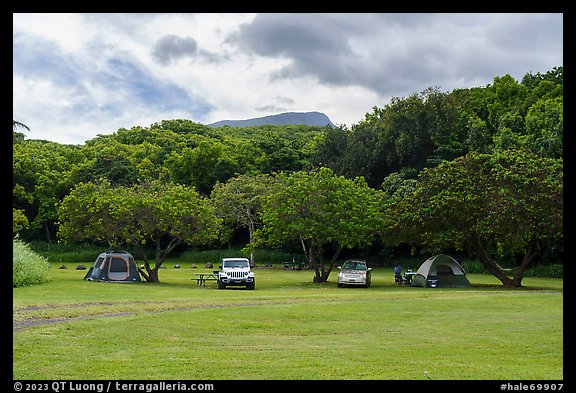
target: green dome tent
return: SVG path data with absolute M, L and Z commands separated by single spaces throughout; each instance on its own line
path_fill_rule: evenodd
M 458 288 L 471 286 L 461 265 L 454 259 L 448 255 L 440 254 L 428 259 L 421 264 L 416 273 L 412 282 L 411 286 L 418 287 L 454 287 Z

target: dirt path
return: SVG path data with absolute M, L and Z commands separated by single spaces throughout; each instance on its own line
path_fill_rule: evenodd
M 220 304 L 186 305 L 177 306 L 172 302 L 156 302 L 150 301 L 111 303 L 113 302 L 84 303 L 80 303 L 69 305 L 57 305 L 31 306 L 19 308 L 13 310 L 13 316 L 18 315 L 25 314 L 31 311 L 37 311 L 55 309 L 65 309 L 83 308 L 95 306 L 116 306 L 139 305 L 170 305 L 170 308 L 153 310 L 143 309 L 136 311 L 110 312 L 103 309 L 102 312 L 75 316 L 65 317 L 44 317 L 32 316 L 19 320 L 13 322 L 13 333 L 21 331 L 31 327 L 55 324 L 59 323 L 82 320 L 87 320 L 104 317 L 108 318 L 142 314 L 151 312 L 156 313 L 176 311 L 185 311 L 197 309 L 256 306 L 266 305 L 295 303 L 295 300 L 276 302 L 265 301 L 239 304 L 235 303 L 226 305 Z
M 117 313 L 107 313 L 95 315 L 86 316 L 68 317 L 46 318 L 30 318 L 20 321 L 13 321 L 13 333 L 32 327 L 46 325 L 54 324 L 63 322 L 67 322 L 77 320 L 86 320 L 95 318 L 106 317 L 114 317 L 132 315 L 136 313 L 122 312 Z

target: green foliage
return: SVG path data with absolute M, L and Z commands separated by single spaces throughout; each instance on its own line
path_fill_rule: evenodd
M 338 174 L 351 178 L 363 175 L 371 187 L 378 187 L 386 176 L 408 166 L 420 170 L 426 167 L 432 167 L 472 152 L 491 154 L 499 150 L 526 149 L 550 158 L 562 157 L 563 116 L 563 67 L 558 67 L 544 74 L 526 75 L 520 84 L 509 75 L 494 78 L 493 84 L 469 89 L 457 89 L 450 92 L 441 92 L 436 88 L 429 88 L 402 98 L 396 97 L 382 108 L 374 107 L 372 112 L 366 114 L 365 119 L 349 129 L 327 130 L 323 138 L 319 138 L 313 162 L 331 168 Z
M 261 240 L 276 246 L 292 242 L 302 242 L 307 257 L 316 271 L 316 282 L 326 281 L 337 257 L 342 249 L 366 246 L 374 241 L 380 218 L 381 193 L 370 188 L 361 177 L 350 181 L 342 176 L 336 176 L 329 168 L 321 168 L 317 171 L 305 172 L 297 172 L 287 175 L 281 173 L 278 185 L 266 202 L 262 217 L 264 227 L 259 235 Z M 324 254 L 329 246 L 334 247 L 335 251 L 329 264 L 324 265 Z
M 25 134 L 20 132 L 14 131 L 13 132 L 13 144 L 19 143 L 25 140 Z
M 205 244 L 216 239 L 219 230 L 220 222 L 209 203 L 196 192 L 192 187 L 155 181 L 130 187 L 113 187 L 107 180 L 97 184 L 79 184 L 63 201 L 60 207 L 60 235 L 62 239 L 70 241 L 105 241 L 114 246 L 125 244 L 135 247 L 143 258 L 151 281 L 157 281 L 157 271 L 169 253 L 181 243 L 192 244 Z M 150 268 L 144 248 L 147 244 L 154 245 L 156 252 L 154 269 Z
M 29 228 L 29 224 L 27 218 L 24 213 L 23 210 L 19 209 L 14 209 L 13 207 L 13 234 L 17 234 L 20 230 Z
M 526 271 L 525 274 L 526 277 L 541 277 L 558 278 L 563 279 L 563 265 L 559 264 L 553 264 L 551 265 L 538 265 L 529 267 Z
M 376 107 L 350 129 L 344 126 L 335 129 L 328 127 L 294 126 L 211 127 L 184 119 L 163 120 L 144 127 L 122 128 L 109 135 L 99 135 L 80 146 L 65 145 L 41 140 L 26 140 L 24 134 L 14 130 L 25 127 L 13 122 L 13 195 L 14 227 L 22 237 L 55 241 L 58 228 L 58 207 L 77 185 L 109 182 L 111 187 L 122 186 L 127 189 L 140 184 L 157 182 L 190 187 L 204 197 L 211 195 L 217 184 L 223 184 L 242 175 L 251 176 L 310 171 L 322 167 L 330 168 L 335 174 L 349 180 L 362 177 L 370 188 L 385 191 L 387 197 L 395 198 L 413 192 L 417 173 L 451 162 L 472 152 L 496 156 L 510 150 L 527 150 L 541 157 L 560 160 L 563 156 L 563 67 L 556 67 L 546 73 L 525 74 L 520 83 L 509 75 L 495 76 L 492 84 L 447 92 L 431 87 L 404 97 L 396 97 L 383 107 Z M 491 252 L 510 254 L 526 243 L 522 241 L 495 244 Z M 227 219 L 222 235 L 224 239 L 244 225 Z M 84 220 L 89 232 L 99 227 L 100 233 L 110 233 L 103 222 Z M 107 236 L 89 236 L 90 241 L 119 243 L 120 237 Z M 551 255 L 550 245 L 542 245 L 544 255 Z M 446 233 L 446 237 L 458 241 L 458 233 Z M 253 219 L 255 226 L 262 225 L 257 212 Z M 330 240 L 327 252 L 339 246 Z M 513 235 L 526 232 L 508 227 Z M 521 228 L 527 224 L 511 220 Z M 94 217 L 95 212 L 86 212 L 88 217 Z M 103 210 L 103 218 L 112 212 Z M 513 208 L 505 212 L 514 215 Z M 556 234 L 556 243 L 562 234 Z M 464 223 L 468 218 L 462 213 Z
M 217 183 L 213 189 L 209 199 L 215 209 L 218 216 L 222 218 L 225 228 L 222 232 L 223 240 L 228 241 L 234 230 L 241 228 L 249 229 L 250 239 L 253 243 L 255 230 L 262 225 L 260 217 L 264 202 L 272 190 L 275 179 L 267 175 L 260 174 L 258 175 L 241 175 L 230 179 L 224 183 Z
M 562 237 L 563 230 L 563 167 L 562 160 L 543 158 L 525 151 L 503 151 L 494 155 L 472 153 L 448 163 L 421 172 L 414 192 L 405 195 L 391 204 L 384 232 L 389 238 L 427 247 L 436 252 L 449 248 L 473 252 L 478 256 L 488 271 L 502 280 L 503 284 L 519 286 L 525 270 L 544 245 Z M 525 256 L 511 281 L 494 262 L 499 255 L 521 253 Z
M 394 97 L 390 103 L 382 108 L 373 107 L 373 112 L 367 114 L 364 120 L 353 126 L 351 130 L 334 130 L 318 145 L 316 161 L 349 178 L 364 176 L 371 187 L 378 187 L 389 173 L 398 172 L 404 167 L 411 167 L 419 170 L 431 163 L 436 164 L 444 160 L 450 160 L 460 155 L 465 151 L 462 137 L 463 133 L 459 116 L 461 103 L 457 96 L 441 92 L 436 88 L 429 88 L 418 94 L 413 94 L 404 98 Z
M 386 177 L 382 183 L 382 188 L 388 198 L 405 196 L 410 194 L 414 191 L 417 184 L 417 180 L 415 179 L 405 178 L 402 174 L 398 173 L 392 173 Z
M 539 155 L 552 158 L 558 157 L 562 157 L 563 141 L 563 97 L 561 97 L 539 99 L 535 104 L 531 106 L 526 115 L 526 131 L 525 135 L 521 136 L 522 144 Z
M 136 167 L 129 157 L 128 149 L 125 145 L 121 145 L 117 143 L 111 143 L 99 149 L 96 154 L 94 163 L 91 169 L 92 172 L 88 178 L 95 179 L 105 178 L 115 185 L 132 185 L 136 183 L 138 176 Z
M 29 243 L 30 248 L 36 253 L 47 259 L 50 262 L 66 263 L 69 262 L 82 262 L 92 264 L 98 255 L 102 252 L 106 250 L 106 245 L 102 244 L 100 245 L 88 243 L 55 243 L 43 241 L 33 241 Z
M 217 268 L 222 258 L 240 256 L 245 257 L 249 257 L 249 253 L 240 249 L 214 249 L 206 250 L 188 249 L 175 259 L 179 262 L 177 263 L 183 262 L 196 264 L 201 268 L 200 264 L 212 263 L 215 268 Z M 287 261 L 291 261 L 295 254 L 293 254 L 279 250 L 271 249 L 254 249 L 254 262 L 256 266 L 262 266 L 266 264 L 280 264 Z
M 527 268 L 524 273 L 524 277 L 558 278 L 563 279 L 563 265 L 559 264 L 551 264 L 549 265 L 535 265 Z M 462 264 L 467 274 L 487 274 L 486 270 L 480 262 L 475 260 L 473 261 L 467 260 Z M 506 268 L 505 273 L 509 276 L 513 276 L 514 272 L 514 267 Z
M 49 270 L 50 266 L 47 260 L 43 257 L 32 251 L 29 245 L 17 238 L 13 238 L 13 288 L 43 284 L 51 280 Z
M 52 142 L 32 140 L 18 143 L 13 145 L 13 208 L 22 210 L 30 223 L 33 229 L 43 230 L 47 240 L 55 240 L 55 229 L 54 224 L 57 220 L 57 210 L 58 204 L 71 187 L 72 181 L 72 175 L 76 167 L 76 163 L 82 160 L 83 155 L 78 146 L 63 145 Z
M 112 245 L 127 243 L 137 245 L 143 244 L 149 239 L 157 239 L 162 236 L 192 244 L 196 242 L 202 243 L 213 239 L 213 233 L 217 232 L 217 220 L 213 219 L 213 211 L 205 200 L 192 188 L 181 185 L 157 182 L 139 184 L 133 187 L 114 187 L 107 181 L 103 181 L 99 184 L 81 183 L 65 198 L 60 207 L 60 234 L 63 239 L 75 241 L 86 240 L 106 241 Z
M 199 140 L 197 145 L 193 148 L 185 148 L 181 151 L 173 152 L 165 163 L 172 173 L 172 180 L 177 183 L 191 185 L 198 189 L 201 194 L 208 195 L 217 181 L 223 182 L 233 176 L 241 170 L 230 153 L 230 148 L 219 142 L 207 139 L 205 140 Z

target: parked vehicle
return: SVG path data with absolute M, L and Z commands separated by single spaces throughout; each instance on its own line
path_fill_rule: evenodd
M 249 260 L 246 258 L 223 258 L 221 263 L 217 281 L 219 289 L 224 289 L 228 286 L 244 286 L 248 289 L 252 290 L 255 289 L 255 275 L 251 270 Z
M 341 270 L 338 274 L 338 287 L 351 286 L 361 286 L 367 288 L 371 286 L 371 268 L 369 268 L 364 260 L 347 260 L 341 267 L 337 267 Z

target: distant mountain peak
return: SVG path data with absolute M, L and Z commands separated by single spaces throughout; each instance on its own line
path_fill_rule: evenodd
M 238 127 L 242 127 L 266 125 L 297 125 L 320 126 L 324 126 L 328 125 L 334 128 L 336 127 L 328 117 L 328 116 L 323 113 L 315 111 L 310 112 L 288 112 L 261 117 L 242 120 L 221 120 L 207 125 L 211 127 L 221 127 L 225 126 Z

